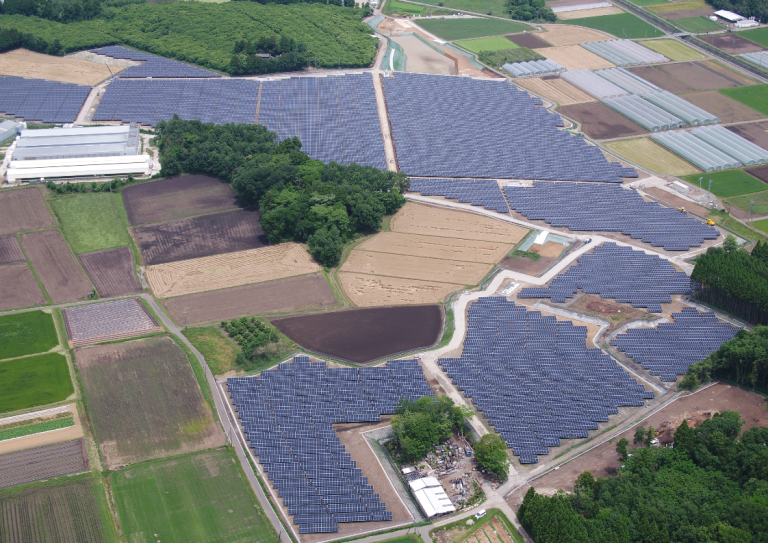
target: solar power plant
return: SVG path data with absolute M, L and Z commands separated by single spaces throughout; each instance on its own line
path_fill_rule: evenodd
M 662 313 L 661 303 L 672 303 L 671 294 L 687 294 L 691 292 L 690 279 L 684 272 L 679 272 L 666 260 L 657 255 L 648 255 L 641 251 L 611 243 L 606 243 L 595 248 L 594 253 L 581 256 L 578 260 L 578 266 L 573 266 L 553 279 L 548 288 L 523 288 L 517 298 L 551 298 L 552 302 L 564 303 L 567 298 L 572 298 L 580 288 L 584 294 L 598 294 L 603 298 L 615 298 L 618 303 L 631 303 L 633 307 L 645 307 L 651 312 Z
M 612 339 L 610 343 L 652 374 L 660 376 L 662 381 L 676 382 L 677 376 L 685 374 L 691 364 L 702 360 L 718 349 L 723 343 L 732 339 L 740 329 L 725 322 L 720 322 L 713 312 L 700 312 L 693 308 L 684 308 L 681 313 L 672 313 L 675 323 L 662 323 L 654 328 L 632 328 Z
M 339 523 L 392 520 L 392 515 L 339 440 L 332 425 L 336 423 L 361 422 L 379 422 L 381 414 L 392 414 L 401 398 L 414 400 L 432 394 L 421 369 L 415 359 L 389 361 L 385 366 L 354 368 L 350 367 L 330 368 L 324 363 L 311 363 L 307 356 L 297 356 L 290 362 L 282 363 L 275 369 L 262 371 L 258 377 L 227 378 L 227 386 L 250 445 L 279 496 L 302 534 L 337 532 Z
M 107 46 L 102 48 L 92 49 L 90 52 L 118 59 L 126 59 L 145 62 L 144 64 L 127 68 L 118 76 L 122 78 L 144 78 L 148 77 L 157 78 L 218 78 L 222 75 L 173 60 L 135 51 L 118 46 Z
M 557 321 L 554 316 L 544 316 L 500 297 L 485 297 L 477 300 L 469 309 L 467 334 L 461 358 L 440 358 L 439 363 L 457 387 L 469 397 L 523 464 L 538 463 L 538 455 L 549 454 L 549 447 L 559 447 L 561 439 L 588 437 L 589 430 L 595 430 L 622 406 L 641 406 L 655 395 L 639 384 L 610 357 L 599 350 L 586 347 L 586 326 L 574 326 L 571 321 Z
M 609 162 L 615 170 L 618 176 L 622 178 L 639 178 L 639 175 L 635 169 L 631 168 L 627 168 L 623 166 L 617 162 Z
M 298 136 L 303 145 L 301 149 L 314 159 L 326 162 L 335 161 L 342 164 L 358 163 L 386 170 L 386 159 L 372 76 L 368 73 L 339 76 L 292 78 L 263 82 L 259 110 L 258 123 L 277 133 L 279 140 Z
M 453 199 L 463 203 L 469 203 L 474 206 L 482 206 L 486 209 L 496 211 L 500 213 L 508 213 L 509 209 L 497 181 L 493 180 L 449 179 L 423 179 L 411 178 L 410 192 L 419 192 L 424 196 L 442 196 L 448 199 Z
M 70 123 L 75 121 L 92 88 L 86 86 L 36 79 L 29 79 L 18 77 L 0 77 L 0 111 L 10 116 L 14 116 L 29 121 L 41 121 L 45 123 Z
M 254 124 L 258 102 L 259 82 L 249 80 L 228 78 L 215 80 L 210 79 L 186 80 L 173 79 L 165 80 L 142 80 L 120 79 L 110 83 L 93 117 L 94 121 L 119 121 L 127 123 L 133 122 L 154 126 L 161 120 L 170 120 L 175 114 L 184 120 L 197 120 L 219 124 L 233 123 Z
M 537 106 L 542 103 L 507 82 L 397 72 L 396 76 L 383 78 L 385 93 L 400 170 L 410 176 L 438 177 L 558 180 L 618 182 L 622 181 L 597 147 L 587 145 L 584 140 L 557 128 L 564 126 L 561 117 Z
M 646 202 L 636 191 L 623 189 L 619 186 L 603 184 L 535 182 L 532 187 L 503 187 L 510 207 L 531 220 L 543 220 L 555 227 L 566 227 L 574 231 L 598 231 L 619 232 L 669 251 L 688 251 L 692 247 L 699 247 L 705 240 L 716 239 L 720 234 L 718 230 L 669 208 L 665 208 L 654 202 Z

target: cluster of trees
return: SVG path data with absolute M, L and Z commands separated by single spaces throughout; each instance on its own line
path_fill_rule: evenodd
M 754 17 L 762 23 L 768 22 L 768 0 L 707 0 L 716 10 L 726 10 L 734 12 L 746 17 Z
M 735 240 L 724 247 L 710 247 L 705 254 L 698 257 L 691 277 L 694 282 L 700 284 L 700 289 L 696 296 L 703 301 L 727 311 L 754 324 L 768 324 L 768 254 L 768 244 L 759 242 L 751 254 L 743 249 L 736 249 Z
M 509 0 L 508 7 L 509 12 L 512 19 L 525 21 L 538 20 L 553 22 L 556 20 L 556 16 L 552 9 L 546 7 L 545 0 Z
M 255 317 L 244 317 L 227 321 L 222 321 L 221 326 L 240 346 L 242 350 L 236 357 L 235 364 L 241 369 L 248 371 L 255 368 L 259 363 L 265 361 L 271 357 L 277 349 L 276 345 L 280 342 L 281 336 L 271 325 Z
M 310 59 L 304 44 L 297 44 L 293 38 L 275 36 L 263 36 L 254 42 L 247 40 L 240 40 L 236 41 L 229 69 L 230 75 L 249 75 L 303 70 L 310 65 Z M 258 54 L 270 54 L 273 58 L 263 58 Z
M 260 207 L 261 224 L 271 244 L 289 241 L 306 242 L 313 257 L 323 266 L 330 267 L 338 264 L 344 244 L 358 234 L 375 232 L 379 229 L 383 216 L 395 213 L 404 203 L 403 192 L 409 187 L 409 180 L 402 174 L 382 171 L 369 166 L 328 164 L 313 160 L 301 150 L 301 143 L 296 137 L 276 143 L 276 135 L 260 125 L 223 125 L 204 124 L 198 121 L 182 121 L 176 117 L 171 121 L 157 123 L 162 176 L 173 176 L 183 172 L 208 174 L 229 182 L 245 204 Z
M 737 412 L 723 412 L 692 430 L 684 421 L 676 431 L 674 448 L 642 447 L 627 452 L 627 439 L 620 443 L 623 468 L 613 477 L 595 479 L 588 471 L 578 476 L 572 494 L 559 493 L 551 497 L 537 494 L 533 488 L 529 490 L 518 513 L 520 521 L 538 543 L 592 543 L 659 543 L 672 541 L 687 543 L 747 543 L 768 540 L 768 428 L 750 428 L 739 438 L 743 421 Z
M 308 3 L 318 3 L 355 8 L 356 6 L 355 0 L 233 0 L 236 1 L 248 1 L 257 2 L 263 4 L 275 3 L 276 4 L 285 4 Z
M 100 16 L 108 16 L 114 13 L 114 8 L 132 4 L 144 4 L 147 0 L 5 0 L 0 6 L 0 13 L 34 16 L 63 23 L 77 22 L 90 20 Z
M 454 431 L 465 431 L 466 419 L 473 416 L 471 409 L 465 406 L 456 406 L 448 396 L 425 396 L 415 401 L 404 399 L 400 401 L 392 421 L 392 427 L 395 435 L 393 452 L 404 462 L 410 462 L 423 459 L 432 447 L 442 443 L 451 437 Z
M 484 51 L 479 53 L 478 57 L 480 61 L 488 65 L 496 67 L 500 67 L 507 63 L 523 62 L 537 60 L 541 60 L 545 58 L 531 49 L 523 47 L 517 47 L 519 48 L 496 51 Z
M 107 182 L 73 183 L 68 182 L 58 184 L 51 181 L 45 182 L 46 186 L 52 193 L 59 194 L 81 193 L 92 192 L 105 192 L 116 191 L 121 187 L 134 182 L 133 176 L 129 175 L 126 179 L 116 178 Z
M 480 465 L 501 479 L 506 479 L 509 470 L 510 460 L 506 444 L 498 434 L 485 434 L 475 445 L 475 455 L 477 460 Z

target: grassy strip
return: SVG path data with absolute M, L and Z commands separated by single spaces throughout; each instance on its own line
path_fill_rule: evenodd
M 531 30 L 530 26 L 512 21 L 486 18 L 468 18 L 466 19 L 434 19 L 420 20 L 416 23 L 429 32 L 445 40 L 450 41 L 518 33 L 527 30 Z
M 214 326 L 207 326 L 203 327 L 184 328 L 182 332 L 198 351 L 202 354 L 214 375 L 219 375 L 234 369 L 238 350 L 226 337 L 219 329 Z
M 508 255 L 512 258 L 527 258 L 533 261 L 538 261 L 541 257 L 541 255 L 537 253 L 527 251 L 515 250 Z
M 34 424 L 11 429 L 0 431 L 0 441 L 31 435 L 64 428 L 71 427 L 75 425 L 73 417 L 68 417 L 66 418 L 58 419 Z
M 455 329 L 455 318 L 453 309 L 449 304 L 445 309 L 445 322 L 443 334 L 441 340 L 435 348 L 438 349 L 446 346 L 451 340 L 453 336 Z
M 208 403 L 215 419 L 219 421 L 218 413 L 214 402 L 210 388 L 208 384 L 204 369 L 194 354 L 185 343 L 174 334 L 168 334 L 184 352 L 186 354 L 204 397 Z
M 723 210 L 709 212 L 707 216 L 720 226 L 745 239 L 757 241 L 758 240 L 768 240 L 768 236 L 764 235 L 758 231 L 744 224 L 729 216 L 727 212 Z

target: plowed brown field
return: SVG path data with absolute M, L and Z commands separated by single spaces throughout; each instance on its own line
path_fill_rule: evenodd
M 597 101 L 593 97 L 562 79 L 558 78 L 545 80 L 540 78 L 524 78 L 515 80 L 516 84 L 534 92 L 555 103 L 561 106 L 592 102 Z
M 541 25 L 546 32 L 537 35 L 548 42 L 555 46 L 577 45 L 581 43 L 599 41 L 603 41 L 609 39 L 614 39 L 614 37 L 599 31 L 582 27 L 570 25 Z
M 546 58 L 554 61 L 566 68 L 568 70 L 587 69 L 592 70 L 606 68 L 613 68 L 615 65 L 582 47 L 578 45 L 569 45 L 538 49 L 534 50 Z
M 495 264 L 509 252 L 509 243 L 493 242 L 452 238 L 441 238 L 433 236 L 395 232 L 382 232 L 356 247 L 356 250 L 416 256 L 421 257 Z
M 47 301 L 34 276 L 27 264 L 19 264 L 0 267 L 0 310 L 5 310 L 29 307 L 45 304 Z
M 606 139 L 645 134 L 647 131 L 627 118 L 602 103 L 590 103 L 568 106 L 558 109 L 562 114 L 578 121 L 581 125 L 582 131 L 590 137 L 597 139 Z
M 767 116 L 738 102 L 716 91 L 703 91 L 705 92 L 689 93 L 680 95 L 680 97 L 712 114 L 716 115 L 724 122 L 729 123 L 761 119 Z
M 122 247 L 78 255 L 77 256 L 89 277 L 96 287 L 100 297 L 108 297 L 139 293 L 141 290 L 134 272 L 133 255 L 129 247 Z
M 45 289 L 54 304 L 85 299 L 91 291 L 93 287 L 58 230 L 43 230 L 20 235 L 21 244 Z
M 461 289 L 464 285 L 388 277 L 339 272 L 339 278 L 343 289 L 355 305 L 362 307 L 367 307 L 387 305 L 408 304 L 440 303 L 451 293 Z
M 558 13 L 556 17 L 560 20 L 567 20 L 572 19 L 594 17 L 624 13 L 624 11 L 616 7 L 605 7 L 599 8 Z
M 219 255 L 193 259 L 147 267 L 146 274 L 147 280 L 155 295 L 162 298 L 208 291 L 317 272 L 322 269 L 301 245 L 291 242 L 278 245 Z
M 7 235 L 5 236 L 0 236 L 0 265 L 4 265 L 18 263 L 22 263 L 26 262 L 26 258 L 20 247 L 16 238 L 14 235 Z
M 680 63 L 669 65 L 659 66 L 659 70 L 697 90 L 714 90 L 742 86 L 741 82 L 732 81 L 730 75 L 719 75 L 720 70 L 716 70 L 697 61 L 692 62 Z
M 21 189 L 15 188 L 0 192 L 0 235 L 53 226 L 55 223 L 43 199 L 39 189 L 33 187 Z

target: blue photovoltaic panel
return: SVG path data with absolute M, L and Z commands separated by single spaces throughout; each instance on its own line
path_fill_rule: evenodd
M 118 59 L 126 59 L 145 62 L 141 65 L 129 67 L 118 75 L 123 78 L 218 78 L 223 76 L 216 73 L 173 60 L 135 51 L 119 46 L 108 46 L 92 50 L 90 52 Z
M 424 196 L 442 196 L 448 199 L 454 199 L 464 203 L 469 203 L 474 206 L 482 206 L 486 209 L 496 211 L 500 213 L 508 213 L 509 209 L 497 181 L 493 180 L 449 179 L 435 179 L 411 178 L 409 191 L 414 192 L 419 192 Z
M 71 123 L 75 121 L 86 99 L 91 91 L 90 87 L 37 79 L 29 79 L 18 77 L 0 77 L 0 112 L 29 121 L 40 121 L 44 123 Z

